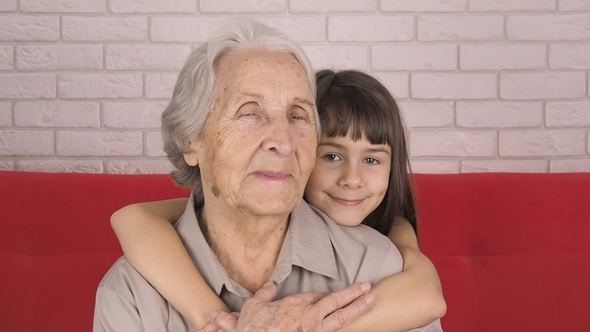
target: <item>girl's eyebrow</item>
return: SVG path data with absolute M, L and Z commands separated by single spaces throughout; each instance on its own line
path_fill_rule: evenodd
M 317 147 L 324 146 L 328 146 L 339 149 L 347 149 L 347 146 L 345 145 L 332 142 L 320 142 Z M 364 152 L 371 153 L 385 153 L 389 155 L 392 154 L 386 148 L 378 147 L 372 147 L 374 148 L 365 149 Z
M 390 153 L 387 149 L 383 148 L 371 148 L 364 151 L 366 152 L 373 153 L 377 153 L 381 152 L 390 155 Z
M 318 147 L 323 146 L 328 146 L 340 149 L 345 149 L 346 147 L 345 145 L 339 144 L 332 142 L 323 142 L 325 143 L 320 142 L 318 145 Z

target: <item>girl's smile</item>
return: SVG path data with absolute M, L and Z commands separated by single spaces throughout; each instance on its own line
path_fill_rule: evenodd
M 387 192 L 391 165 L 391 147 L 386 144 L 372 144 L 364 137 L 355 141 L 349 136 L 342 137 L 324 137 L 318 146 L 318 152 L 315 165 L 306 188 L 305 197 L 308 202 L 324 212 L 337 223 L 348 226 L 354 226 L 359 224 L 374 210 L 378 207 Z

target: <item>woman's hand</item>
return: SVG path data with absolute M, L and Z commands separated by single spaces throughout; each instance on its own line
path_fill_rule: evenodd
M 276 284 L 268 283 L 255 294 L 255 295 L 244 303 L 241 313 L 238 317 L 225 312 L 213 313 L 211 323 L 224 332 L 269 331 L 281 331 L 314 332 L 318 331 L 331 332 L 344 326 L 369 310 L 373 305 L 374 297 L 368 294 L 371 286 L 367 283 L 358 283 L 351 285 L 344 289 L 333 293 L 321 293 L 309 292 L 292 295 L 277 301 L 273 301 L 277 294 Z M 200 331 L 209 332 L 216 331 L 214 327 L 206 326 Z

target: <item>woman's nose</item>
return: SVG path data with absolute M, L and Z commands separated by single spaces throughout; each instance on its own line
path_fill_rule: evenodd
M 265 138 L 262 144 L 262 148 L 276 153 L 279 155 L 286 156 L 292 154 L 295 149 L 295 144 L 293 138 L 293 132 L 288 119 L 284 118 L 269 119 L 269 123 L 266 127 L 267 132 L 265 134 Z

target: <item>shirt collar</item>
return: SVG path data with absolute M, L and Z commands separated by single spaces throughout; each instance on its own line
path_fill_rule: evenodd
M 306 202 L 302 200 L 291 214 L 288 232 L 276 266 L 274 282 L 279 282 L 284 280 L 288 276 L 292 265 L 298 266 L 306 270 L 332 278 L 338 279 L 338 270 L 333 247 L 326 223 L 334 223 L 327 216 Z M 288 273 L 283 273 L 288 270 Z
M 271 280 L 277 284 L 285 280 L 292 271 L 292 265 L 298 266 L 306 270 L 335 279 L 338 279 L 338 270 L 327 223 L 334 223 L 326 215 L 302 200 L 291 214 L 287 236 L 286 236 Z M 231 280 L 226 271 L 219 262 L 209 246 L 199 226 L 194 206 L 194 200 L 191 194 L 183 215 L 174 225 L 184 245 L 203 278 L 216 294 L 220 295 L 224 286 L 230 291 L 242 296 L 248 296 L 249 292 Z

